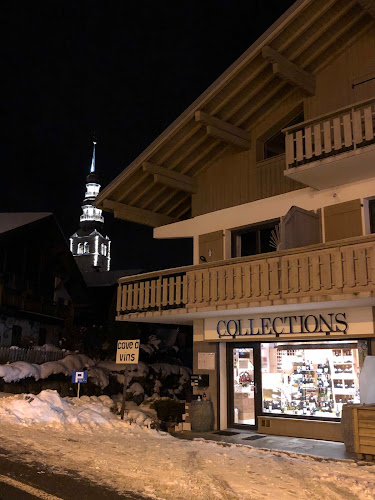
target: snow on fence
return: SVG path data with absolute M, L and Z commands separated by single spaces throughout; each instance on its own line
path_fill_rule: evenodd
M 0 364 L 10 363 L 18 361 L 24 361 L 30 363 L 41 364 L 50 361 L 56 361 L 61 359 L 65 357 L 67 353 L 64 351 L 50 351 L 35 349 L 31 349 L 8 347 L 0 347 Z

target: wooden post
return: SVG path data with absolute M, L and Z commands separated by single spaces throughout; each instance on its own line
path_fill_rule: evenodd
M 123 394 L 121 410 L 120 416 L 121 414 L 121 420 L 125 419 L 124 418 L 125 407 L 126 397 L 127 384 L 128 374 L 128 366 L 126 366 L 124 372 L 124 379 Z

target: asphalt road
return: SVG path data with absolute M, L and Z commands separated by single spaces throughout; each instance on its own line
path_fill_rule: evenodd
M 66 500 L 117 500 L 121 499 L 128 500 L 149 500 L 149 497 L 140 496 L 129 492 L 125 494 L 120 494 L 115 491 L 81 478 L 75 473 L 71 471 L 64 471 L 64 473 L 55 472 L 48 469 L 46 465 L 39 463 L 27 464 L 20 459 L 12 455 L 6 450 L 0 448 L 0 500 L 34 500 L 38 498 L 45 500 L 57 500 L 61 499 Z

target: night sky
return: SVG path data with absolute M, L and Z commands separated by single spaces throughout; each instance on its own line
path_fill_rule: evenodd
M 2 114 L 3 130 L 0 146 L 1 175 L 0 188 L 1 211 L 51 211 L 55 214 L 67 238 L 79 227 L 80 206 L 85 190 L 85 178 L 89 171 L 92 151 L 92 134 L 96 134 L 98 141 L 96 159 L 97 171 L 104 187 L 136 157 L 176 118 L 294 2 L 290 0 L 253 0 L 125 1 L 63 1 L 9 2 L 6 8 L 2 7 L 2 63 L 3 85 Z M 152 228 L 113 219 L 111 214 L 105 213 L 106 231 L 112 240 L 112 269 L 157 269 L 192 263 L 192 243 L 188 240 L 152 240 Z

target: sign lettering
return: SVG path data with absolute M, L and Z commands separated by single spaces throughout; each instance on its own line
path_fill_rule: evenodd
M 120 340 L 117 342 L 116 363 L 131 364 L 137 364 L 139 357 L 139 352 L 140 340 Z
M 267 317 L 240 319 L 218 320 L 216 330 L 219 338 L 229 337 L 234 338 L 249 336 L 265 336 L 270 335 L 278 337 L 283 335 L 317 333 L 328 335 L 338 333 L 346 334 L 349 327 L 344 311 L 338 313 L 314 314 L 309 314 L 285 316 Z

